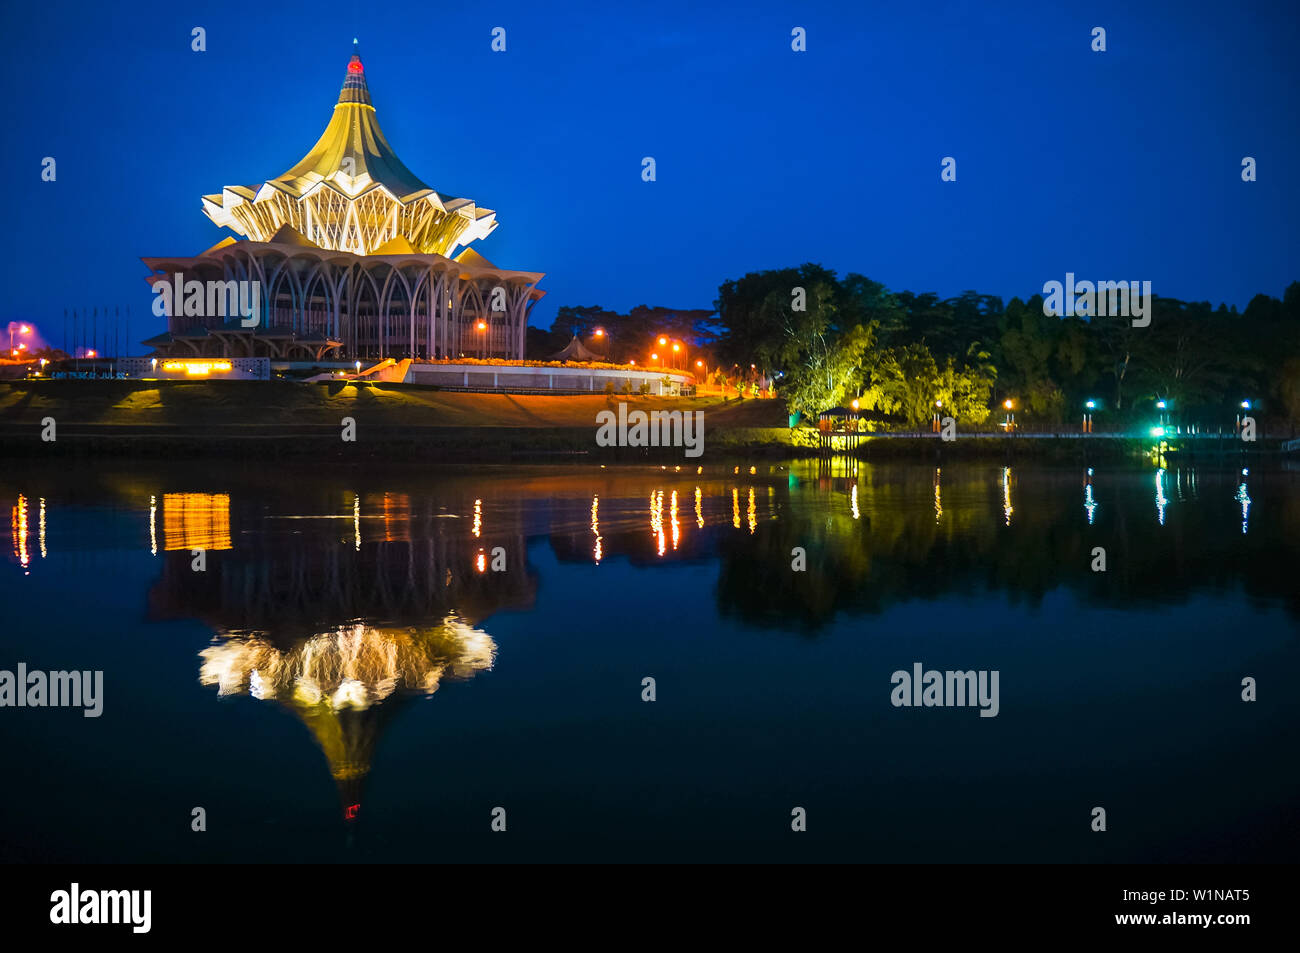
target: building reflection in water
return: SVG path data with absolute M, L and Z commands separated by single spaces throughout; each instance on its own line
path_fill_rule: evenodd
M 188 493 L 166 493 L 163 497 L 163 517 L 164 547 L 165 551 L 186 550 L 227 550 L 231 549 L 230 520 L 230 498 L 228 494 Z
M 1164 487 L 1164 478 L 1167 471 L 1162 467 L 1157 469 L 1154 476 L 1155 492 L 1155 501 L 1157 512 L 1158 524 L 1162 526 L 1165 524 L 1165 514 L 1169 501 L 1165 494 Z
M 383 720 L 376 709 L 396 694 L 431 696 L 444 680 L 469 678 L 493 665 L 497 647 L 488 634 L 451 615 L 437 625 L 401 629 L 377 627 L 357 621 L 281 647 L 259 633 L 225 632 L 218 635 L 214 644 L 201 651 L 200 683 L 217 688 L 219 696 L 246 694 L 263 701 L 275 701 L 291 709 L 308 727 L 327 758 L 331 775 L 338 785 L 345 819 L 355 820 L 360 812 L 363 788 Z
M 235 524 L 240 545 L 208 560 L 206 572 L 191 572 L 188 553 L 166 548 L 160 577 L 149 594 L 152 618 L 198 618 L 218 633 L 200 655 L 200 681 L 224 696 L 241 694 L 286 706 L 304 722 L 323 751 L 338 788 L 345 817 L 356 821 L 376 742 L 385 725 L 413 699 L 430 695 L 449 680 L 463 680 L 492 667 L 498 647 L 476 621 L 503 609 L 527 609 L 535 602 L 536 578 L 524 564 L 525 536 L 518 511 L 509 510 L 485 527 L 480 500 L 472 509 L 479 517 L 468 532 L 467 519 L 443 519 L 448 515 L 469 516 L 469 499 L 460 514 L 446 514 L 430 495 L 349 493 L 308 506 L 296 501 L 251 499 L 232 512 L 229 495 L 213 494 L 202 502 L 189 495 L 181 521 L 169 523 L 171 509 L 164 503 L 164 534 L 183 533 L 185 546 L 197 540 L 229 538 Z M 484 548 L 504 550 L 508 572 L 488 572 Z M 354 524 L 342 538 L 336 527 L 340 518 Z
M 1084 481 L 1084 507 L 1088 524 L 1093 525 L 1095 520 L 1095 516 L 1098 505 L 1095 500 L 1093 486 L 1093 478 L 1094 472 L 1091 467 L 1086 470 Z

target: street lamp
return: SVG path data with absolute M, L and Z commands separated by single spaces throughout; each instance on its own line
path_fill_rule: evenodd
M 1014 425 L 1014 419 L 1013 410 L 1014 404 L 1012 399 L 1009 398 L 1004 401 L 1003 406 L 1007 413 L 1004 426 L 1007 433 L 1010 433 Z
M 1243 423 L 1246 416 L 1246 413 L 1239 413 L 1236 417 L 1236 422 L 1235 427 L 1239 430 Z M 1252 405 L 1250 400 L 1242 400 L 1239 405 L 1242 411 L 1249 411 Z
M 15 327 L 17 327 L 19 335 L 25 335 L 31 333 L 31 327 L 24 324 L 18 324 L 15 322 L 10 322 L 8 327 L 9 331 L 9 344 L 10 350 L 16 354 L 16 350 L 14 346 L 14 341 Z
M 941 413 L 943 404 L 942 400 L 935 400 L 935 412 L 932 419 L 932 432 L 938 433 L 941 429 Z
M 1095 408 L 1096 404 L 1096 400 L 1090 399 L 1085 402 L 1085 412 L 1083 416 L 1083 433 L 1090 434 L 1093 432 L 1092 412 Z

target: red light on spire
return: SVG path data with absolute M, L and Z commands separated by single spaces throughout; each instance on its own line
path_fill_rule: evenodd
M 355 59 L 350 61 L 347 68 L 350 73 L 361 73 L 364 71 L 361 62 Z

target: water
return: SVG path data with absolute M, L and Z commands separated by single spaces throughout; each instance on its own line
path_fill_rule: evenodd
M 862 465 L 842 461 L 759 466 L 415 468 L 345 471 L 207 465 L 135 468 L 5 465 L 0 500 L 12 523 L 8 559 L 0 564 L 0 668 L 104 670 L 104 714 L 92 720 L 73 709 L 0 708 L 6 763 L 0 860 L 358 861 L 571 860 L 1177 861 L 1291 860 L 1297 847 L 1297 619 L 1300 596 L 1292 582 L 1300 504 L 1297 473 L 1285 470 L 1106 468 Z M 998 671 L 1001 709 L 891 706 L 891 674 L 924 668 Z M 1244 677 L 1258 679 L 1258 702 L 1241 700 Z M 791 832 L 793 808 L 807 810 L 807 832 Z M 1095 806 L 1107 810 L 1107 832 L 1090 830 Z M 505 807 L 507 832 L 491 831 L 493 808 Z M 191 831 L 193 808 L 205 809 L 207 832 Z M 656 701 L 641 701 L 645 677 L 655 678 Z M 1105 548 L 1106 571 L 1093 572 L 1094 547 Z M 791 570 L 796 547 L 805 550 L 807 571 Z

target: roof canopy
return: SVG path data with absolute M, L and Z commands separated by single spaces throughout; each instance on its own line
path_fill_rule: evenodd
M 204 212 L 218 225 L 230 228 L 254 241 L 269 241 L 286 224 L 320 248 L 365 255 L 401 236 L 418 252 L 452 256 L 457 247 L 487 236 L 497 225 L 493 210 L 478 208 L 473 201 L 439 193 L 415 176 L 399 159 L 380 128 L 368 88 L 365 70 L 355 44 L 331 119 L 312 149 L 288 171 L 257 186 L 226 185 L 220 193 L 203 196 Z
M 597 354 L 586 347 L 580 342 L 575 334 L 570 343 L 561 351 L 547 358 L 548 361 L 563 361 L 586 362 L 605 361 L 604 356 Z

